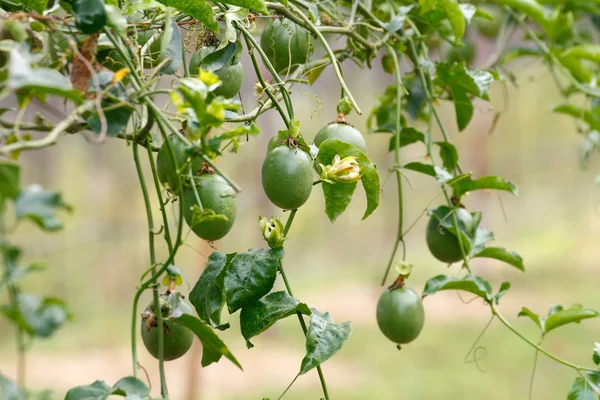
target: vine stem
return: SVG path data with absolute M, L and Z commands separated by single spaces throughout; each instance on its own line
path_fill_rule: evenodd
M 398 56 L 392 46 L 386 45 L 389 53 L 393 61 L 395 69 L 396 87 L 397 92 L 396 97 L 396 103 L 395 140 L 394 155 L 395 171 L 398 195 L 398 222 L 396 238 L 383 278 L 380 285 L 384 287 L 399 246 L 401 242 L 404 250 L 403 258 L 405 258 L 405 243 L 403 237 L 403 200 L 402 177 L 400 169 L 401 116 L 402 98 L 402 92 L 403 86 Z
M 329 400 L 329 396 L 326 381 L 320 365 L 316 367 L 321 385 L 323 393 L 325 400 Z M 279 264 L 279 270 L 287 292 L 291 297 L 294 297 L 291 287 L 283 266 L 282 261 Z M 286 238 L 296 214 L 298 210 L 292 210 L 285 225 L 283 233 Z M 308 331 L 306 324 L 302 315 L 300 312 L 296 312 L 297 316 L 305 337 Z M 291 385 L 282 393 L 285 394 Z M 294 379 L 293 384 L 296 379 Z
M 160 310 L 158 287 L 156 277 L 156 259 L 154 239 L 154 225 L 149 195 L 144 176 L 139 156 L 138 146 L 133 146 L 133 152 L 136 169 L 142 191 L 147 216 L 149 248 L 150 262 L 152 266 L 153 277 L 153 304 L 157 321 L 159 370 L 161 386 L 161 394 L 163 399 L 168 398 L 168 393 L 164 369 L 164 329 L 162 317 Z M 134 304 L 132 322 L 132 353 L 134 372 L 136 378 L 138 374 L 137 350 L 136 346 L 137 330 L 137 301 Z M 139 298 L 138 291 L 134 300 L 139 300 Z
M 317 37 L 322 44 L 330 59 L 336 75 L 342 89 L 349 99 L 358 115 L 362 115 L 362 112 L 347 85 L 342 74 L 339 63 L 332 49 L 323 35 L 303 12 L 290 2 L 288 7 L 297 14 Z

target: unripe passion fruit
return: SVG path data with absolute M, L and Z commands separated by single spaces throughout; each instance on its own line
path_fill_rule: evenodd
M 184 152 L 185 144 L 180 140 L 174 136 L 170 136 L 169 141 L 173 149 L 176 167 L 173 165 L 168 145 L 164 142 L 159 150 L 157 156 L 157 172 L 159 180 L 165 188 L 175 194 L 179 192 L 180 188 L 180 182 L 185 180 L 180 178 L 180 174 L 184 176 L 188 176 L 188 169 L 181 170 L 187 161 L 188 157 Z M 195 175 L 202 166 L 203 160 L 197 156 L 191 158 L 192 175 Z
M 205 173 L 193 179 L 196 187 L 185 186 L 183 194 L 184 218 L 194 233 L 201 238 L 208 241 L 214 241 L 223 238 L 231 229 L 235 220 L 237 211 L 236 192 L 221 176 Z M 215 214 L 224 216 L 226 218 L 208 218 L 193 225 L 193 208 L 197 203 L 195 190 L 202 204 L 204 210 L 212 210 Z
M 423 305 L 420 296 L 413 290 L 404 285 L 403 287 L 387 290 L 381 295 L 377 305 L 376 316 L 378 325 L 382 333 L 389 339 L 395 343 L 400 344 L 405 344 L 410 342 L 418 337 L 424 325 L 425 318 Z
M 364 153 L 367 153 L 367 144 L 361 132 L 348 124 L 334 122 L 327 125 L 320 130 L 315 137 L 314 142 L 315 146 L 319 147 L 322 142 L 327 139 L 334 138 L 346 143 L 350 144 L 356 147 Z
M 268 153 L 262 165 L 262 185 L 265 193 L 271 202 L 282 209 L 287 209 L 291 210 L 296 209 L 303 205 L 309 197 L 312 190 L 313 183 L 312 178 L 312 169 L 313 163 L 311 157 L 305 152 L 300 149 L 293 149 L 286 145 L 275 148 Z
M 265 28 L 261 36 L 261 46 L 277 72 L 287 71 L 290 66 L 301 64 L 305 64 L 312 53 L 313 49 L 311 38 L 307 31 L 290 20 L 278 18 L 274 18 Z
M 187 328 L 179 324 L 173 322 L 163 317 L 163 355 L 165 361 L 169 361 L 174 360 L 182 356 L 189 350 L 193 343 L 194 333 Z M 150 354 L 154 357 L 158 359 L 158 332 L 159 334 L 154 309 L 153 300 L 146 308 L 141 323 L 141 334 L 144 345 Z M 176 310 L 178 314 L 184 313 L 193 315 L 193 310 L 190 304 L 181 297 Z M 161 301 L 166 301 L 166 296 L 161 294 Z
M 457 236 L 452 233 L 442 226 L 436 217 L 431 217 L 426 230 L 426 241 L 429 249 L 433 256 L 440 261 L 447 263 L 452 263 L 462 260 L 462 254 Z M 459 208 L 454 211 L 458 222 L 464 224 L 467 230 L 472 230 L 474 222 L 471 214 L 463 208 Z M 452 215 L 449 214 L 443 218 L 452 219 Z
M 243 67 L 240 61 L 232 65 L 227 65 L 219 69 L 212 72 L 221 80 L 221 85 L 213 92 L 216 94 L 227 98 L 231 98 L 238 94 L 243 84 L 244 74 Z M 194 53 L 190 61 L 189 68 L 190 74 L 197 75 L 202 67 L 203 59 L 209 54 L 215 51 L 216 47 L 212 46 L 208 46 L 202 48 Z

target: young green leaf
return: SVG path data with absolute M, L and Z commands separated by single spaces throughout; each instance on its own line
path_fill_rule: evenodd
M 112 390 L 112 394 L 126 396 L 139 396 L 140 398 L 144 398 L 150 394 L 150 388 L 146 384 L 137 378 L 132 376 L 128 376 L 121 379 L 113 386 Z
M 443 163 L 443 167 L 448 171 L 453 171 L 458 163 L 458 157 L 459 159 L 458 153 L 454 145 L 448 142 L 434 142 L 434 144 L 438 145 L 440 149 L 439 153 Z
M 540 329 L 543 335 L 545 329 L 544 324 L 545 326 L 545 318 L 544 318 L 530 310 L 530 309 L 526 307 L 522 307 L 521 311 L 518 313 L 518 317 L 526 317 L 533 321 Z
M 189 294 L 189 300 L 196 310 L 200 319 L 213 327 L 218 328 L 221 326 L 221 315 L 222 309 L 225 303 L 225 295 L 223 289 L 224 270 L 228 262 L 235 254 L 228 256 L 219 252 L 213 252 L 209 257 L 205 269 Z
M 501 177 L 495 176 L 487 176 L 473 180 L 470 176 L 459 179 L 456 179 L 446 182 L 453 188 L 455 197 L 459 198 L 465 193 L 476 190 L 491 189 L 507 191 L 515 195 L 518 195 L 518 189 L 512 182 L 508 181 Z
M 352 331 L 351 325 L 349 321 L 341 324 L 335 324 L 329 313 L 322 314 L 316 310 L 312 309 L 309 326 L 306 338 L 306 355 L 302 361 L 299 374 L 302 375 L 326 361 L 338 352 L 346 341 L 348 340 Z
M 262 14 L 269 15 L 269 13 L 264 1 L 262 0 L 227 0 L 222 3 L 241 7 L 256 11 Z
M 6 161 L 0 161 L 0 200 L 7 199 L 12 199 L 16 198 L 19 192 L 20 188 L 20 168 L 18 164 L 12 162 Z
M 311 311 L 306 304 L 300 302 L 283 291 L 271 293 L 265 297 L 254 302 L 250 303 L 243 307 L 240 316 L 240 322 L 241 332 L 246 341 L 247 347 L 252 349 L 253 345 L 249 340 L 268 329 L 279 320 L 299 312 L 306 315 L 310 315 Z
M 201 320 L 191 315 L 184 313 L 178 317 L 169 320 L 184 326 L 191 330 L 199 339 L 202 343 L 203 351 L 201 365 L 205 367 L 215 362 L 218 362 L 223 355 L 239 368 L 242 369 L 240 364 L 227 347 L 208 325 L 204 324 Z
M 406 169 L 418 172 L 434 177 L 437 175 L 434 166 L 431 165 L 418 162 L 412 162 L 402 166 L 403 169 Z
M 78 386 L 73 388 L 68 391 L 65 397 L 65 400 L 103 400 L 108 398 L 112 391 L 112 388 L 103 381 L 96 381 L 91 384 L 84 386 Z
M 160 71 L 163 74 L 171 75 L 177 72 L 183 61 L 183 45 L 181 35 L 176 21 L 169 15 L 166 20 L 165 27 L 160 44 L 161 44 L 160 53 L 160 61 L 169 60 L 163 66 Z
M 596 311 L 591 309 L 587 309 L 580 305 L 572 305 L 570 308 L 555 312 L 546 319 L 545 324 L 545 334 L 564 325 L 572 323 L 580 323 L 583 319 L 596 318 L 600 317 L 600 314 Z
M 363 216 L 363 219 L 367 218 L 379 205 L 380 188 L 380 182 L 376 167 L 368 158 L 364 153 L 351 144 L 345 143 L 337 139 L 331 138 L 322 142 L 319 147 L 319 151 L 315 160 L 316 164 L 330 165 L 335 156 L 338 155 L 343 158 L 350 156 L 356 157 L 361 169 L 361 181 L 365 190 L 367 201 L 367 208 Z M 351 198 L 354 188 L 343 187 L 346 186 L 355 186 L 355 184 L 349 183 L 337 183 L 335 184 L 323 183 L 323 189 L 325 194 L 326 206 L 326 212 L 329 218 L 333 222 L 343 212 L 349 203 L 348 198 Z M 325 189 L 326 185 L 334 186 L 333 187 Z
M 511 283 L 509 282 L 503 282 L 500 287 L 499 291 L 498 292 L 494 297 L 494 302 L 497 304 L 499 304 L 499 300 L 503 297 L 510 288 L 511 287 Z
M 568 48 L 562 55 L 568 57 L 574 57 L 578 59 L 583 59 L 591 61 L 596 63 L 600 63 L 600 45 L 592 44 L 582 44 L 584 45 L 573 46 Z
M 425 137 L 423 133 L 414 128 L 406 127 L 401 129 L 400 136 L 400 148 L 412 144 L 416 142 L 425 142 Z M 395 133 L 395 124 L 393 127 L 386 125 L 377 129 L 376 132 L 384 132 Z M 396 148 L 396 135 L 393 135 L 390 140 L 390 143 L 388 148 L 390 152 L 394 151 Z
M 600 365 L 600 343 L 596 342 L 595 341 L 594 346 L 593 361 L 595 365 Z
M 219 26 L 215 19 L 215 15 L 210 4 L 205 0 L 190 1 L 186 0 L 157 0 L 161 3 L 166 6 L 175 8 L 180 11 L 187 14 L 201 22 L 204 26 L 215 33 L 219 33 Z
M 567 400 L 596 400 L 596 396 L 590 384 L 584 378 L 580 377 L 576 377 L 569 391 L 568 395 Z
M 506 250 L 505 248 L 493 247 L 488 247 L 479 252 L 472 255 L 473 258 L 490 258 L 505 262 L 524 272 L 525 270 L 522 257 L 517 253 L 513 251 Z
M 275 281 L 278 268 L 280 261 L 283 256 L 283 249 L 251 249 L 245 253 L 238 253 L 234 255 L 225 271 L 224 282 L 224 286 L 227 304 L 230 314 L 243 307 L 247 304 L 259 299 L 268 293 L 271 289 Z
M 439 0 L 438 5 L 445 13 L 448 20 L 451 26 L 455 37 L 455 41 L 460 41 L 464 35 L 466 26 L 465 17 L 457 1 L 455 0 Z
M 554 107 L 552 111 L 558 113 L 569 115 L 582 120 L 586 122 L 592 129 L 600 131 L 600 113 L 594 113 L 588 110 L 576 105 L 567 103 L 563 103 Z
M 488 281 L 481 277 L 470 274 L 463 278 L 445 275 L 438 275 L 428 280 L 423 291 L 422 296 L 423 298 L 429 295 L 433 295 L 439 291 L 448 290 L 460 290 L 469 292 L 478 296 L 487 301 L 492 301 L 492 287 Z
M 29 219 L 45 231 L 56 231 L 62 229 L 62 224 L 56 215 L 58 210 L 62 210 L 71 211 L 71 207 L 62 200 L 61 195 L 57 193 L 44 191 L 39 185 L 30 185 L 20 192 L 15 201 L 15 213 L 18 220 Z

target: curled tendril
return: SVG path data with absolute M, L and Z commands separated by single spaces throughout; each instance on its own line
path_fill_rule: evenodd
M 479 364 L 479 360 L 480 361 L 487 356 L 487 348 L 484 346 L 478 346 L 478 344 L 485 333 L 491 324 L 495 317 L 493 314 L 492 316 L 486 325 L 483 330 L 479 335 L 466 355 L 464 359 L 464 363 L 467 364 L 473 363 L 476 365 L 480 372 L 484 373 L 484 371 Z

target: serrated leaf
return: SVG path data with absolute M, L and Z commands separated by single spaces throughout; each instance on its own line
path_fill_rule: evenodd
M 227 0 L 222 2 L 223 3 L 241 7 L 256 11 L 260 13 L 266 15 L 270 15 L 264 1 L 262 0 Z
M 300 302 L 283 291 L 278 291 L 270 294 L 265 297 L 243 307 L 240 316 L 240 322 L 241 332 L 246 341 L 247 347 L 252 348 L 251 338 L 256 336 L 268 329 L 279 320 L 287 317 L 299 312 L 306 315 L 310 315 L 311 311 L 306 304 Z
M 341 324 L 335 324 L 328 313 L 321 314 L 316 310 L 312 309 L 309 326 L 306 338 L 306 355 L 302 361 L 299 374 L 302 375 L 326 361 L 338 352 L 349 337 L 352 331 L 349 321 Z
M 225 295 L 223 289 L 223 282 L 224 276 L 223 271 L 230 259 L 227 255 L 219 252 L 213 252 L 209 257 L 205 268 L 200 277 L 189 294 L 189 300 L 196 310 L 200 319 L 214 327 L 219 327 L 221 324 L 221 315 L 222 309 L 225 303 Z
M 65 400 L 103 400 L 108 398 L 112 391 L 111 387 L 110 387 L 103 381 L 96 381 L 91 384 L 84 386 L 78 386 L 69 390 L 65 396 Z
M 127 397 L 132 396 L 139 396 L 140 398 L 144 398 L 150 394 L 150 388 L 146 384 L 137 378 L 132 376 L 128 376 L 121 379 L 113 386 L 112 390 L 112 394 L 122 395 Z
M 186 0 L 157 0 L 162 4 L 166 6 L 175 8 L 180 11 L 189 15 L 198 20 L 210 30 L 216 33 L 219 33 L 219 26 L 215 19 L 215 15 L 210 4 L 205 0 L 190 1 Z
M 201 365 L 205 367 L 215 362 L 218 362 L 223 355 L 239 368 L 242 370 L 241 366 L 237 360 L 227 347 L 210 327 L 194 316 L 184 313 L 178 317 L 169 320 L 186 327 L 192 331 L 198 337 L 202 344 L 203 351 Z
M 367 201 L 367 207 L 362 219 L 364 219 L 371 215 L 379 205 L 380 188 L 380 182 L 376 167 L 364 153 L 351 144 L 345 143 L 337 139 L 331 138 L 322 142 L 319 147 L 319 151 L 315 159 L 316 164 L 330 165 L 335 156 L 340 155 L 341 159 L 350 156 L 354 156 L 361 167 L 361 182 L 365 190 Z M 340 186 L 340 185 L 351 186 L 356 184 L 346 183 L 338 183 L 334 184 L 322 183 L 326 202 L 326 212 L 329 218 L 333 222 L 344 211 L 349 202 L 345 203 L 352 194 L 354 190 L 353 188 Z M 326 185 L 333 186 L 326 189 Z
M 418 162 L 412 162 L 402 166 L 402 168 L 418 172 L 434 177 L 436 177 L 436 172 L 434 166 L 431 165 Z
M 405 128 L 407 127 L 401 129 L 400 136 L 400 148 L 416 142 L 425 142 L 425 137 L 423 133 L 419 131 L 414 128 Z M 390 143 L 388 148 L 390 152 L 394 151 L 396 147 L 396 143 L 395 126 L 384 125 L 376 130 L 376 132 L 389 132 L 395 135 L 393 135 L 390 140 Z
M 545 322 L 545 334 L 546 334 L 553 330 L 570 323 L 578 323 L 585 319 L 600 317 L 600 314 L 595 310 L 583 308 L 581 305 L 574 305 L 566 309 L 554 313 L 547 318 Z
M 435 294 L 439 291 L 448 290 L 462 290 L 476 295 L 487 301 L 492 301 L 492 288 L 489 282 L 483 278 L 475 275 L 469 274 L 463 278 L 445 275 L 438 275 L 428 280 L 423 291 L 422 297 Z
M 16 198 L 19 192 L 20 188 L 20 168 L 18 164 L 10 162 L 4 161 L 0 161 L 0 199 L 12 199 Z
M 275 281 L 278 268 L 280 261 L 283 256 L 283 249 L 251 249 L 245 253 L 238 253 L 233 256 L 225 272 L 224 279 L 224 284 L 225 294 L 229 312 L 232 313 L 243 307 L 247 304 L 259 299 L 268 293 L 271 289 Z
M 521 311 L 518 313 L 518 317 L 527 317 L 531 320 L 539 327 L 542 332 L 543 333 L 544 333 L 544 329 L 545 319 L 532 311 L 528 308 L 526 307 L 522 307 Z
M 56 231 L 62 229 L 62 224 L 56 215 L 58 210 L 62 210 L 71 211 L 71 207 L 65 203 L 59 193 L 43 191 L 40 185 L 30 185 L 20 192 L 15 201 L 15 211 L 17 219 L 29 219 L 45 231 Z
M 494 300 L 496 304 L 499 304 L 499 300 L 503 297 L 510 288 L 511 287 L 511 283 L 509 282 L 503 282 L 500 287 L 499 291 L 498 292 L 494 297 Z
M 525 270 L 522 257 L 517 253 L 513 251 L 506 250 L 505 248 L 493 247 L 487 247 L 481 251 L 472 255 L 473 258 L 490 258 L 505 262 L 506 263 L 515 267 L 520 270 L 524 272 Z
M 457 151 L 454 145 L 448 142 L 434 142 L 434 144 L 438 145 L 440 149 L 439 153 L 443 163 L 444 168 L 448 171 L 453 171 L 458 163 L 459 156 Z
M 517 196 L 518 194 L 518 189 L 515 184 L 498 176 L 486 176 L 473 180 L 471 176 L 463 177 L 459 180 L 453 181 L 449 181 L 448 184 L 453 188 L 455 197 L 459 198 L 465 193 L 476 190 L 491 189 L 507 191 Z

